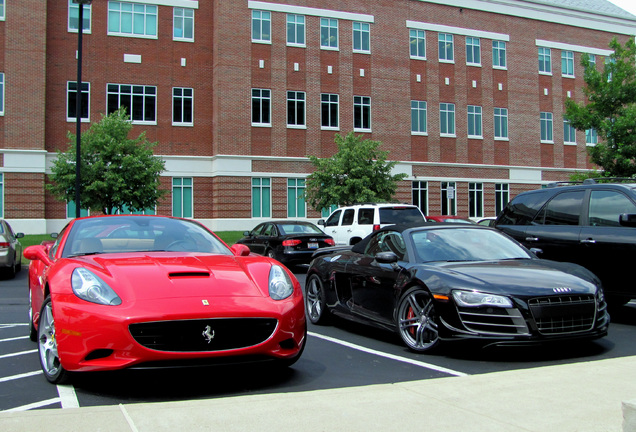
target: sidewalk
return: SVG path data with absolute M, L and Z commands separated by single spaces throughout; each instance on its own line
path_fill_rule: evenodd
M 570 432 L 636 431 L 636 422 L 623 421 L 622 402 L 631 401 L 632 409 L 636 404 L 636 356 L 615 359 L 461 377 L 453 377 L 402 383 L 306 392 L 247 396 L 179 402 L 138 404 L 72 409 L 41 410 L 18 413 L 0 413 L 0 432 L 23 432 L 44 431 L 48 432 L 101 431 L 115 432 L 240 431 L 371 431 L 492 432 L 503 431 Z

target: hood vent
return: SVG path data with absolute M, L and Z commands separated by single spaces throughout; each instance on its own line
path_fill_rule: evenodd
M 209 272 L 199 271 L 190 271 L 188 272 L 173 272 L 169 273 L 169 278 L 191 278 L 195 277 L 204 278 L 210 277 L 210 273 Z

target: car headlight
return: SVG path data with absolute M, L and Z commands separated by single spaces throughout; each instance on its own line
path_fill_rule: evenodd
M 269 294 L 272 299 L 277 300 L 282 300 L 290 296 L 293 292 L 293 284 L 287 273 L 279 265 L 273 265 L 270 270 L 269 279 Z
M 89 302 L 105 305 L 120 305 L 122 301 L 113 289 L 92 272 L 85 268 L 76 268 L 72 274 L 71 284 L 74 294 L 80 298 Z
M 471 291 L 459 291 L 457 290 L 452 293 L 454 300 L 459 306 L 466 307 L 482 307 L 486 306 L 506 308 L 512 308 L 513 306 L 512 302 L 509 298 L 502 296 L 490 294 Z

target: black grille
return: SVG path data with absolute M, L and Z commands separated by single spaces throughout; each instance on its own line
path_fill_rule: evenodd
M 524 319 L 518 309 L 482 307 L 480 308 L 466 308 L 458 307 L 459 316 L 464 326 L 469 330 L 484 334 L 509 335 L 528 334 L 528 329 Z
M 275 331 L 278 320 L 270 318 L 218 318 L 215 319 L 167 321 L 131 324 L 129 330 L 134 339 L 144 347 L 158 351 L 181 352 L 212 352 L 243 348 L 253 346 L 266 341 Z
M 537 325 L 538 331 L 543 334 L 559 334 L 583 332 L 592 329 L 594 325 L 596 314 L 596 303 L 593 295 L 566 295 L 562 296 L 553 296 L 530 299 L 528 303 L 533 317 Z

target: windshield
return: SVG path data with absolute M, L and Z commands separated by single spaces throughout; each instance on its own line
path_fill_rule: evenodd
M 439 229 L 412 231 L 411 235 L 418 262 L 447 261 L 484 261 L 514 259 L 528 259 L 532 257 L 522 247 L 499 232 L 487 229 L 471 229 L 467 228 L 449 229 Z

